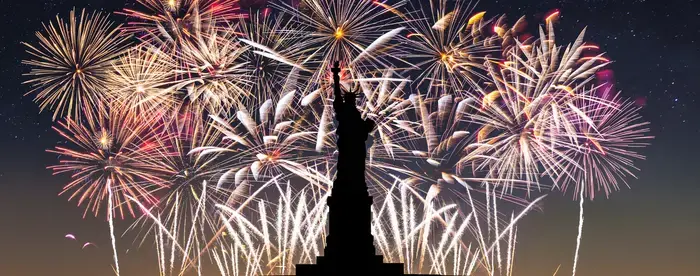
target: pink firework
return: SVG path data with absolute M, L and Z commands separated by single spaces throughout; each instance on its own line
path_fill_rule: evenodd
M 575 198 L 582 194 L 592 200 L 597 192 L 603 192 L 607 197 L 613 191 L 620 189 L 620 184 L 628 185 L 625 177 L 633 177 L 637 169 L 634 164 L 634 160 L 641 160 L 645 158 L 638 150 L 648 145 L 653 136 L 649 136 L 649 123 L 644 121 L 639 113 L 640 107 L 635 105 L 633 101 L 622 101 L 618 94 L 613 96 L 610 104 L 593 103 L 581 104 L 580 109 L 585 112 L 593 123 L 577 120 L 573 121 L 580 134 L 577 146 L 567 151 L 568 155 L 580 165 L 581 169 L 567 168 L 572 173 L 567 176 L 562 175 L 556 181 L 563 193 L 573 185 L 573 194 Z M 584 189 L 583 193 L 579 189 Z
M 112 183 L 114 207 L 123 218 L 125 209 L 133 216 L 135 212 L 133 207 L 127 196 L 148 202 L 155 200 L 151 193 L 165 187 L 162 176 L 163 170 L 153 157 L 155 153 L 153 148 L 160 135 L 153 130 L 153 120 L 148 120 L 125 113 L 112 112 L 111 117 L 100 119 L 98 123 L 82 124 L 69 119 L 64 122 L 59 122 L 58 126 L 53 128 L 68 142 L 47 151 L 58 155 L 59 164 L 47 167 L 56 174 L 67 173 L 71 174 L 71 181 L 65 185 L 61 194 L 70 194 L 69 200 L 78 199 L 78 205 L 86 204 L 85 216 L 89 210 L 97 216 L 102 208 L 106 208 L 106 200 L 109 195 L 107 187 L 108 180 Z

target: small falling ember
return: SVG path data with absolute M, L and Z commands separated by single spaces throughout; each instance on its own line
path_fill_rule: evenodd
M 76 73 L 79 74 L 83 73 L 82 72 L 82 70 L 78 68 L 77 70 L 76 68 Z
M 171 8 L 175 8 L 175 0 L 169 0 L 168 3 L 168 4 Z

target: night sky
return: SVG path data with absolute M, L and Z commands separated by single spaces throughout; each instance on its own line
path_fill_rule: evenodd
M 511 24 L 521 15 L 526 15 L 530 24 L 542 22 L 542 15 L 559 8 L 562 14 L 557 26 L 557 41 L 571 41 L 588 25 L 586 40 L 599 45 L 614 62 L 610 67 L 614 72 L 616 86 L 625 96 L 645 103 L 642 114 L 652 125 L 653 145 L 641 151 L 648 159 L 637 163 L 642 171 L 629 181 L 631 188 L 614 193 L 608 200 L 601 196 L 587 205 L 578 276 L 650 275 L 700 275 L 700 142 L 700 7 L 700 3 L 691 0 L 623 1 L 588 0 L 522 1 L 481 1 L 476 10 L 487 10 L 487 15 L 508 14 Z M 47 275 L 98 276 L 111 274 L 111 251 L 108 241 L 108 228 L 103 219 L 82 218 L 82 211 L 66 198 L 56 196 L 68 179 L 68 175 L 52 176 L 45 166 L 56 163 L 56 157 L 44 151 L 61 139 L 51 130 L 50 113 L 41 114 L 31 98 L 23 96 L 29 87 L 22 84 L 27 67 L 20 64 L 21 60 L 29 57 L 20 41 L 37 42 L 33 32 L 41 30 L 41 23 L 51 20 L 58 14 L 66 16 L 72 7 L 98 9 L 111 12 L 124 6 L 124 2 L 119 0 L 0 0 L 0 74 L 0 257 L 0 276 Z M 578 205 L 568 196 L 553 193 L 546 199 L 543 211 L 529 214 L 519 227 L 515 275 L 550 275 L 561 264 L 560 276 L 570 274 L 577 230 Z M 133 249 L 120 257 L 122 275 L 157 275 L 154 253 L 148 245 L 141 248 L 122 242 L 122 247 Z M 64 239 L 66 233 L 74 233 L 79 241 Z M 96 243 L 97 247 L 80 248 L 86 242 Z

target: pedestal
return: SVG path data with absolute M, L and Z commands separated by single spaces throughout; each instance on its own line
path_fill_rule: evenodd
M 317 257 L 316 264 L 297 264 L 296 269 L 296 275 L 403 275 L 403 264 L 397 263 L 383 263 L 383 255 L 376 255 L 371 228 L 371 210 L 372 198 L 366 195 L 362 196 L 355 194 L 354 197 L 341 196 L 330 196 L 328 202 L 330 211 L 329 218 L 329 235 L 327 236 L 324 256 Z

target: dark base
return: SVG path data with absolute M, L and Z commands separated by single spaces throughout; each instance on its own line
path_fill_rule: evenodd
M 296 264 L 296 275 L 306 276 L 327 275 L 396 275 L 404 275 L 403 271 L 404 267 L 402 263 L 383 263 L 383 257 L 380 255 L 375 255 L 372 259 L 367 262 L 352 259 L 344 260 L 340 262 L 334 262 L 321 256 L 317 257 L 317 264 Z

